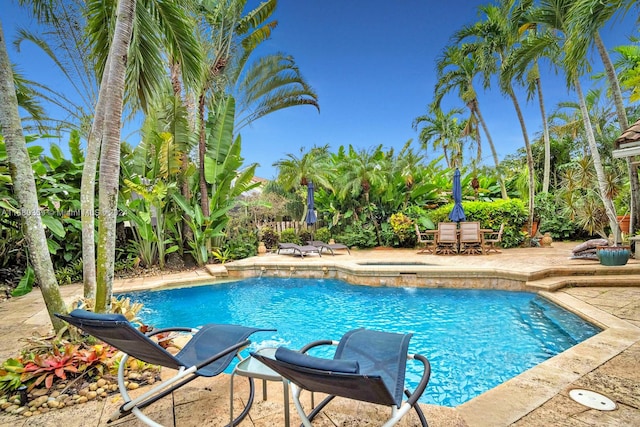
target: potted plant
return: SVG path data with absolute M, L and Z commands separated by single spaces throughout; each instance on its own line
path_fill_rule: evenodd
M 630 246 L 620 245 L 614 246 L 597 246 L 597 256 L 601 264 L 607 266 L 619 266 L 626 265 L 630 256 L 631 252 Z

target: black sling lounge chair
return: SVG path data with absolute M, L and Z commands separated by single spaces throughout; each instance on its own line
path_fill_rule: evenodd
M 132 413 L 148 426 L 162 426 L 142 413 L 141 409 L 153 403 L 200 376 L 211 377 L 218 375 L 230 364 L 234 357 L 239 357 L 239 351 L 251 342 L 247 339 L 254 332 L 266 330 L 235 325 L 219 324 L 208 324 L 199 329 L 180 327 L 157 329 L 146 335 L 139 331 L 122 314 L 102 314 L 76 309 L 68 315 L 55 314 L 60 318 L 118 349 L 125 354 L 119 364 L 118 377 L 118 386 L 125 403 L 112 415 L 109 423 Z M 135 399 L 131 399 L 124 383 L 124 369 L 130 356 L 145 362 L 177 370 L 174 376 L 154 386 L 148 391 Z M 175 356 L 149 337 L 156 335 L 183 332 L 195 334 Z M 250 377 L 250 395 L 244 410 L 233 422 L 234 426 L 248 414 L 253 401 L 254 385 Z
M 312 419 L 336 396 L 343 397 L 392 407 L 391 416 L 383 426 L 394 426 L 413 407 L 423 426 L 427 427 L 427 422 L 417 402 L 427 386 L 430 375 L 430 365 L 427 359 L 419 354 L 407 354 L 411 334 L 400 334 L 360 329 L 356 329 L 346 333 L 339 342 L 329 340 L 317 341 L 309 344 L 298 352 L 280 347 L 272 358 L 257 354 L 251 355 L 290 381 L 294 403 L 304 425 L 310 427 Z M 405 373 L 407 358 L 418 360 L 423 364 L 423 372 L 421 380 L 413 393 L 405 388 Z M 325 393 L 330 395 L 308 414 L 299 402 L 302 389 L 309 391 Z M 310 349 L 322 345 L 338 345 L 333 359 L 318 358 L 305 354 Z M 403 401 L 403 392 L 407 399 Z

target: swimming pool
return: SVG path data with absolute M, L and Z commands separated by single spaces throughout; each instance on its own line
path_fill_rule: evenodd
M 409 351 L 426 355 L 432 366 L 432 377 L 421 402 L 453 407 L 459 405 L 601 331 L 579 317 L 532 293 L 488 290 L 401 288 L 356 286 L 335 279 L 256 278 L 211 285 L 121 294 L 145 304 L 140 316 L 145 323 L 158 327 L 177 326 L 195 326 L 207 323 L 231 323 L 278 329 L 275 333 L 261 333 L 253 336 L 253 348 L 281 345 L 296 349 L 312 341 L 320 339 L 338 339 L 349 330 L 359 327 L 413 334 Z M 414 385 L 419 381 L 420 373 L 418 365 L 408 367 L 407 380 Z

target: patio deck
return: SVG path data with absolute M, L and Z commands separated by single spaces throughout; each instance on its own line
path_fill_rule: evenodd
M 116 281 L 115 291 L 158 287 L 175 283 L 202 283 L 234 275 L 262 274 L 303 275 L 361 275 L 371 270 L 386 272 L 392 286 L 392 272 L 401 266 L 407 273 L 400 276 L 418 286 L 447 286 L 451 277 L 462 276 L 470 280 L 463 286 L 486 287 L 518 286 L 539 292 L 604 328 L 603 332 L 456 408 L 422 405 L 430 426 L 613 426 L 640 425 L 640 372 L 637 368 L 640 361 L 640 261 L 633 259 L 623 267 L 604 267 L 593 261 L 569 259 L 571 248 L 576 244 L 559 242 L 548 248 L 521 248 L 505 250 L 500 254 L 472 256 L 445 256 L 417 254 L 417 250 L 399 249 L 352 250 L 351 254 L 336 252 L 336 255 L 308 256 L 302 259 L 288 255 L 267 254 L 224 266 L 214 265 L 202 270 L 152 277 Z M 186 427 L 226 425 L 228 414 L 229 375 L 222 375 L 211 379 L 199 379 L 162 400 L 147 410 L 166 426 Z M 16 355 L 20 348 L 20 339 L 35 332 L 48 333 L 48 319 L 40 293 L 36 292 L 0 304 L 0 330 L 3 340 L 0 356 L 3 360 Z M 104 426 L 112 410 L 121 403 L 118 395 L 56 410 L 29 418 L 0 413 L 0 426 Z M 314 422 L 314 426 L 373 425 L 379 418 L 379 408 L 364 404 L 341 404 L 337 401 Z M 269 382 L 269 399 L 263 402 L 259 390 L 250 413 L 240 426 L 283 426 L 282 384 Z M 567 393 L 573 388 L 586 388 L 604 394 L 617 403 L 617 410 L 607 412 L 590 409 L 571 400 Z M 61 287 L 63 295 L 70 299 L 83 291 L 79 285 Z M 416 415 L 410 414 L 398 425 L 409 426 L 418 425 Z M 143 425 L 131 416 L 110 425 Z M 245 380 L 236 379 L 237 396 L 244 396 Z M 292 426 L 300 421 L 291 406 Z M 242 403 L 239 397 L 236 402 L 239 408 Z

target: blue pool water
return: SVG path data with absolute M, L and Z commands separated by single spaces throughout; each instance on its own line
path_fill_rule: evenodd
M 347 331 L 359 327 L 413 334 L 409 352 L 424 354 L 430 361 L 433 375 L 421 402 L 454 407 L 486 391 L 597 333 L 598 329 L 579 317 L 532 293 L 507 291 L 372 287 L 351 285 L 338 280 L 257 278 L 234 282 L 157 291 L 134 292 L 122 294 L 145 304 L 139 316 L 146 323 L 157 327 L 180 326 L 197 326 L 207 323 L 230 323 L 277 329 L 275 333 L 263 332 L 252 335 L 253 348 L 282 345 L 295 349 L 317 339 L 338 339 Z M 420 380 L 420 364 L 409 361 L 407 380 L 413 386 Z

